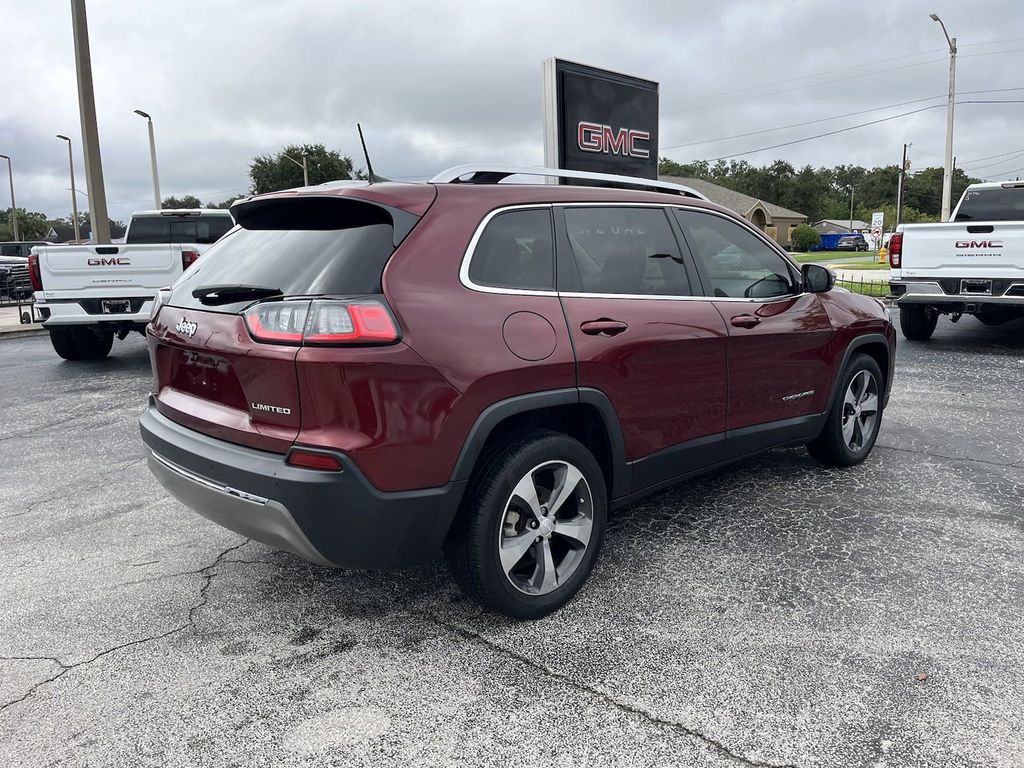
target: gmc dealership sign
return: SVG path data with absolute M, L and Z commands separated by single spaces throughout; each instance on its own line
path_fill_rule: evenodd
M 545 63 L 545 164 L 552 167 L 574 170 L 621 174 L 642 178 L 657 178 L 658 144 L 658 83 L 557 59 L 547 59 Z

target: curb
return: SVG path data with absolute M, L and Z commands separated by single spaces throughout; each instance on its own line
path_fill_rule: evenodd
M 4 327 L 0 327 L 0 340 L 18 338 L 39 335 L 47 332 L 45 328 L 38 324 L 29 324 L 31 325 Z

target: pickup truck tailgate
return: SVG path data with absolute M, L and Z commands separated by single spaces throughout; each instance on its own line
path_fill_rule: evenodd
M 129 289 L 133 288 L 156 289 L 169 285 L 182 271 L 181 246 L 163 244 L 159 245 L 61 246 L 38 248 L 41 275 L 45 291 L 80 291 L 88 289 L 109 288 Z
M 941 274 L 967 278 L 976 277 L 1024 280 L 1024 222 L 989 222 L 973 224 L 957 223 L 905 225 L 902 249 L 902 275 L 909 277 Z

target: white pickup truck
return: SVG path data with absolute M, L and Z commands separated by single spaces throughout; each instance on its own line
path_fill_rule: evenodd
M 952 215 L 952 221 L 946 223 L 901 225 L 889 242 L 890 288 L 900 311 L 900 324 L 903 335 L 909 340 L 926 340 L 933 334 L 939 314 L 950 314 L 955 323 L 963 314 L 970 314 L 986 325 L 998 325 L 1024 315 L 1024 181 L 975 184 L 967 188 Z
M 122 340 L 132 331 L 144 331 L 158 289 L 169 286 L 213 243 L 235 225 L 228 210 L 174 209 L 158 211 L 144 211 L 133 214 L 123 244 L 38 246 L 33 248 L 29 260 L 29 274 L 35 294 L 36 308 L 49 332 L 53 348 L 65 360 L 101 359 L 109 353 L 115 336 Z

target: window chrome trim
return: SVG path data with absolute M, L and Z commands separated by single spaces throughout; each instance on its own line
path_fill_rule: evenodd
M 489 212 L 476 228 L 462 259 L 459 275 L 463 286 L 473 291 L 492 294 L 575 298 L 632 299 L 758 303 L 771 303 L 800 297 L 809 294 L 805 291 L 782 296 L 761 298 L 725 297 L 696 295 L 615 294 L 508 288 L 478 285 L 469 278 L 469 268 L 477 245 L 486 227 L 494 217 L 502 213 L 519 210 L 565 208 L 570 207 L 659 208 L 664 210 L 675 208 L 714 215 L 731 222 L 738 223 L 733 216 L 712 209 L 676 203 L 615 202 L 601 201 L 597 202 L 573 202 L 517 204 L 497 208 Z M 743 225 L 768 245 L 790 265 L 797 265 L 774 242 L 770 242 L 765 235 L 743 219 Z M 557 277 L 557 242 L 555 245 L 556 279 Z

